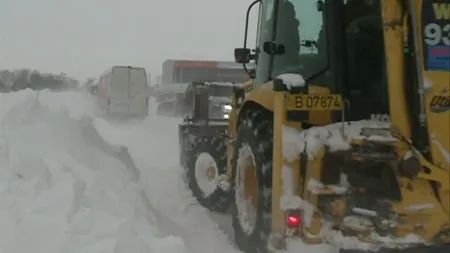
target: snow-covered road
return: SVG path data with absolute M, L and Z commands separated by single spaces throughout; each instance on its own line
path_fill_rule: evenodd
M 75 92 L 65 92 L 55 93 L 44 91 L 37 93 L 30 90 L 0 95 L 0 225 L 0 253 L 128 253 L 237 253 L 228 237 L 206 211 L 197 205 L 181 180 L 181 171 L 178 165 L 177 129 L 178 119 L 159 118 L 152 114 L 145 121 L 112 124 L 94 116 L 94 105 L 91 97 Z M 118 145 L 125 145 L 140 172 L 139 177 L 124 155 Z

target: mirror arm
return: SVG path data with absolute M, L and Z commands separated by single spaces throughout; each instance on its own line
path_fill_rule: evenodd
M 247 10 L 246 17 L 245 29 L 244 38 L 244 45 L 243 47 L 245 51 L 247 48 L 248 29 L 250 12 L 251 10 L 256 4 L 261 2 L 261 0 L 254 0 L 250 5 Z M 244 60 L 243 65 L 243 67 L 246 72 L 248 73 L 251 78 L 254 78 L 254 76 L 252 72 L 248 70 L 246 64 Z M 256 55 L 254 54 L 250 54 L 250 60 L 254 60 Z
M 251 9 L 255 6 L 253 5 L 255 5 L 261 1 L 262 0 L 254 0 L 250 5 L 247 10 L 246 17 L 245 29 L 244 38 L 244 44 L 243 48 L 246 49 L 247 49 L 247 44 L 248 32 L 249 18 Z

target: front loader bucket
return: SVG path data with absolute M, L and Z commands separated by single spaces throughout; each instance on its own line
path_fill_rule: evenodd
M 338 253 L 449 253 L 450 251 L 450 244 L 443 244 L 441 245 L 418 246 L 401 249 L 395 248 L 384 248 L 380 249 L 377 251 L 359 250 L 347 249 L 340 249 Z

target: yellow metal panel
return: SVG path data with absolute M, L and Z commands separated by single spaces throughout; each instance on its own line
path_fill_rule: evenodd
M 283 194 L 282 185 L 283 185 L 282 178 L 282 170 L 284 158 L 283 156 L 282 131 L 283 126 L 286 122 L 285 105 L 285 92 L 274 92 L 274 118 L 273 141 L 273 158 L 272 181 L 272 223 L 271 225 L 273 233 L 283 233 L 285 225 L 284 218 L 284 211 L 281 210 L 280 203 L 280 198 Z
M 403 9 L 400 1 L 387 0 L 383 0 L 382 5 L 382 12 L 384 27 L 384 39 L 386 60 L 388 88 L 390 108 L 390 114 L 391 124 L 395 127 L 407 138 L 411 138 L 411 129 L 409 117 L 409 109 L 406 102 L 405 85 L 404 71 L 405 67 L 404 46 L 404 30 L 402 25 L 403 23 Z

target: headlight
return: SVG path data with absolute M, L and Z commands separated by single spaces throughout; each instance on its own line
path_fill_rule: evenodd
M 232 106 L 230 105 L 225 105 L 224 104 L 223 109 L 227 111 L 231 111 L 232 110 Z

